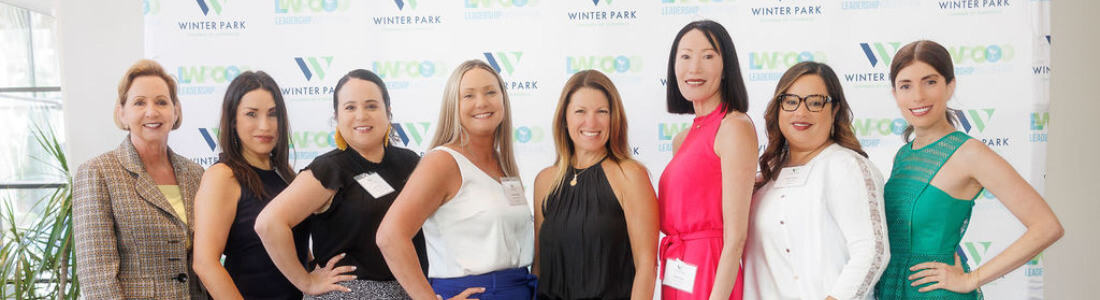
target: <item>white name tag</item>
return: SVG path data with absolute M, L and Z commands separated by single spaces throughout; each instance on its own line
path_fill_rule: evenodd
M 393 187 L 388 184 L 381 176 L 376 173 L 363 173 L 354 177 L 357 182 L 372 196 L 377 199 L 395 191 Z
M 783 168 L 776 180 L 774 187 L 791 187 L 802 186 L 807 182 L 811 167 L 809 166 L 802 166 L 798 167 L 793 167 Z
M 665 272 L 662 284 L 690 294 L 693 293 L 694 283 L 697 270 L 697 266 L 692 265 L 684 262 L 679 259 L 667 259 L 665 265 Z
M 524 192 L 522 184 L 517 177 L 504 177 L 500 179 L 503 186 L 509 204 L 513 206 L 522 205 L 526 205 L 527 202 L 524 196 Z

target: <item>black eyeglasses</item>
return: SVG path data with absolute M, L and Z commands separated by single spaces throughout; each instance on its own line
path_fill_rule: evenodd
M 782 94 L 776 97 L 779 102 L 781 110 L 792 112 L 797 110 L 801 102 L 805 102 L 807 109 L 811 112 L 818 112 L 823 110 L 827 103 L 834 101 L 830 96 L 824 95 L 810 95 L 803 97 L 792 94 Z

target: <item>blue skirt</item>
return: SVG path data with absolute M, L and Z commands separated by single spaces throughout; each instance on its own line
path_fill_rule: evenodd
M 531 275 L 526 267 L 511 269 L 501 270 L 479 275 L 475 275 L 455 278 L 430 278 L 429 281 L 434 291 L 445 299 L 454 297 L 468 288 L 477 287 L 482 287 L 486 289 L 485 293 L 475 293 L 468 297 L 485 300 L 524 299 L 533 299 L 537 280 L 535 276 Z

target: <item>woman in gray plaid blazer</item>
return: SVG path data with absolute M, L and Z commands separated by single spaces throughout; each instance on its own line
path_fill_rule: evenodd
M 115 109 L 115 123 L 130 133 L 116 149 L 92 159 L 80 166 L 76 175 L 73 205 L 77 271 L 84 299 L 208 299 L 199 281 L 191 270 L 192 202 L 203 172 L 202 167 L 175 153 L 167 146 L 168 133 L 180 125 L 181 113 L 175 82 L 157 62 L 142 59 L 130 67 L 119 86 L 119 96 Z

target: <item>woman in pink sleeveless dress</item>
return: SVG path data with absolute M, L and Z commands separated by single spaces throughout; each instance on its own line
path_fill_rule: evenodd
M 690 23 L 679 32 L 671 48 L 667 88 L 668 109 L 672 113 L 697 115 L 690 128 L 674 138 L 674 155 L 659 180 L 660 229 L 665 235 L 658 250 L 661 263 L 662 299 L 742 299 L 742 281 L 740 260 L 746 236 L 757 153 L 756 129 L 746 113 L 748 106 L 747 94 L 732 40 L 723 26 L 707 19 Z

